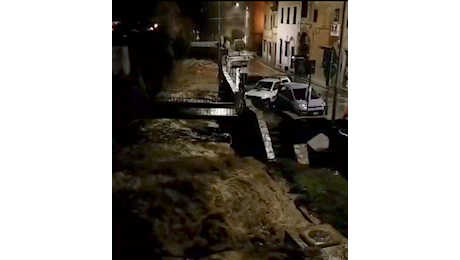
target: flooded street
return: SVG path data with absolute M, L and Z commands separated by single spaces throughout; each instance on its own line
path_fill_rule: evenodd
M 239 157 L 231 146 L 232 138 L 215 120 L 147 119 L 139 121 L 139 142 L 135 145 L 118 149 L 114 156 L 116 162 L 112 179 L 114 220 L 114 232 L 117 238 L 117 247 L 120 255 L 128 256 L 133 253 L 196 258 L 223 259 L 297 259 L 296 250 L 286 247 L 284 240 L 286 231 L 294 233 L 313 224 L 304 218 L 287 193 L 290 189 L 289 185 L 274 180 L 269 175 L 264 164 L 251 157 Z M 177 63 L 173 75 L 166 91 L 185 91 L 189 90 L 214 91 L 218 90 L 217 65 L 211 61 L 189 59 Z M 315 259 L 321 259 L 319 250 L 312 250 L 301 253 Z M 136 243 L 128 242 L 133 236 L 140 240 Z
M 233 251 L 237 254 L 251 254 L 254 243 L 275 248 L 282 245 L 285 230 L 296 230 L 312 224 L 305 220 L 282 188 L 265 172 L 263 164 L 252 158 L 241 158 L 235 154 L 230 145 L 231 137 L 220 129 L 217 122 L 210 120 L 155 119 L 141 121 L 141 143 L 128 148 L 124 148 L 118 152 L 116 172 L 113 176 L 114 203 L 120 203 L 122 209 L 129 208 L 136 213 L 150 230 L 149 235 L 164 251 L 166 255 L 181 256 L 185 254 L 206 255 L 211 252 L 226 251 Z M 214 91 L 218 89 L 217 72 L 217 65 L 208 61 L 196 60 L 187 60 L 177 64 L 174 76 L 167 90 L 206 90 Z M 123 218 L 118 221 L 129 227 L 129 218 Z

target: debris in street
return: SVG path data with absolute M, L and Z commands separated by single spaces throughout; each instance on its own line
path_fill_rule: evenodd
M 218 69 L 218 65 L 214 62 L 209 60 L 195 59 L 187 59 L 182 61 L 178 61 L 175 65 L 173 73 L 167 88 L 169 90 L 192 91 L 218 91 L 219 85 L 218 75 L 219 75 Z
M 209 141 L 194 141 L 198 136 L 193 129 L 206 128 L 210 123 L 203 120 L 172 120 L 160 119 L 144 123 L 145 136 L 152 135 L 148 142 L 124 149 L 118 158 L 125 165 L 113 177 L 113 193 L 115 205 L 123 205 L 125 209 L 152 226 L 147 232 L 154 237 L 168 255 L 180 256 L 204 246 L 211 252 L 233 249 L 241 254 L 251 254 L 247 250 L 260 243 L 267 248 L 282 245 L 285 230 L 295 231 L 310 226 L 280 186 L 265 172 L 261 163 L 251 158 L 238 158 L 228 144 Z M 128 226 L 130 220 L 118 220 Z
M 307 144 L 294 144 L 294 151 L 297 158 L 297 162 L 300 164 L 307 165 L 309 165 L 309 160 L 308 153 Z
M 319 259 L 324 258 L 316 248 L 305 250 L 296 249 L 285 244 L 285 232 L 297 233 L 311 226 L 287 194 L 288 188 L 280 185 L 268 175 L 263 164 L 253 158 L 240 158 L 230 146 L 231 138 L 215 121 L 199 120 L 155 119 L 137 121 L 140 130 L 140 141 L 132 146 L 114 148 L 114 171 L 112 181 L 114 250 L 119 250 L 115 253 L 125 259 L 134 259 L 133 253 L 140 259 L 169 256 L 196 259 L 302 259 L 306 257 L 310 259 Z M 198 60 L 186 60 L 176 66 L 176 73 L 165 91 L 192 91 L 196 90 L 211 91 L 218 89 L 217 79 L 212 76 L 211 70 L 217 71 L 217 65 L 212 66 L 211 62 Z M 203 68 L 203 71 L 195 70 L 190 64 Z M 196 76 L 206 70 L 207 76 Z
M 325 150 L 328 149 L 329 145 L 329 138 L 325 135 L 321 133 L 317 135 L 309 141 L 306 143 L 315 151 L 320 152 Z

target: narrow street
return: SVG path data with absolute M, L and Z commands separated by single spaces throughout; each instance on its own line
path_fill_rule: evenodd
M 249 62 L 248 69 L 248 74 L 255 74 L 265 76 L 265 77 L 286 75 L 287 74 L 270 67 L 259 60 L 261 58 L 257 58 Z M 332 88 L 328 93 L 327 89 L 312 83 L 312 86 L 317 93 L 321 95 L 321 96 L 325 101 L 327 96 L 328 112 L 327 118 L 332 120 L 333 102 L 333 97 L 334 93 Z M 338 92 L 342 95 L 338 95 L 337 102 L 336 119 L 342 118 L 347 106 L 348 100 L 348 96 L 343 93 Z

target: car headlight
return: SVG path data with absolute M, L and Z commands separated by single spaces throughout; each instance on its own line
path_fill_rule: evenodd
M 301 104 L 299 105 L 300 109 L 305 110 L 307 110 L 307 105 L 303 104 Z

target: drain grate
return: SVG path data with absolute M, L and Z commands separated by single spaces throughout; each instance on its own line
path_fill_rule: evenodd
M 335 245 L 339 245 L 345 238 L 336 230 L 329 224 L 323 224 L 319 225 L 311 226 L 306 228 L 300 232 L 300 236 L 304 242 L 311 246 L 322 247 L 326 247 Z

